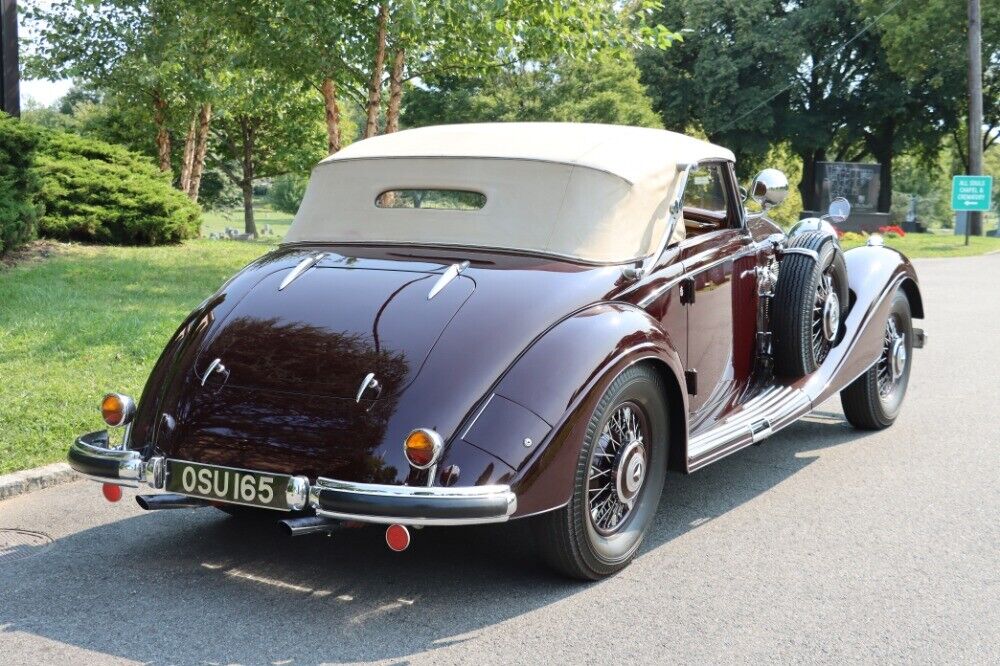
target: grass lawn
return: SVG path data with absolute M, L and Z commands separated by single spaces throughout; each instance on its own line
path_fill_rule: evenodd
M 239 229 L 242 233 L 244 227 L 243 212 L 242 208 L 207 212 L 203 216 L 201 235 L 208 238 L 211 233 L 222 233 L 227 227 Z M 263 234 L 265 225 L 270 225 L 274 234 L 273 239 L 283 238 L 291 223 L 293 215 L 276 211 L 266 206 L 258 205 L 255 209 L 255 223 L 259 233 Z M 265 241 L 272 237 L 264 237 Z
M 979 255 L 989 252 L 1000 251 L 1000 238 L 988 237 L 971 237 L 969 246 L 964 245 L 964 236 L 954 236 L 949 230 L 949 234 L 939 233 L 912 233 L 900 238 L 885 238 L 885 244 L 901 251 L 909 258 L 938 257 L 953 257 Z M 863 245 L 862 241 L 853 243 L 843 242 L 844 250 Z
M 104 393 L 115 389 L 138 398 L 155 360 L 183 317 L 241 267 L 273 246 L 267 242 L 246 243 L 234 241 L 196 240 L 177 246 L 149 248 L 60 245 L 52 257 L 0 270 L 0 474 L 64 459 L 67 448 L 76 435 L 103 428 L 97 405 Z

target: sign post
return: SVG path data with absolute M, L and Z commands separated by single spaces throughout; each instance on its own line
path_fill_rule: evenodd
M 952 188 L 951 207 L 953 211 L 959 212 L 963 211 L 972 212 L 987 212 L 990 208 L 992 189 L 992 176 L 981 176 L 957 175 L 953 177 Z M 965 232 L 967 240 L 971 229 L 971 220 L 966 219 Z

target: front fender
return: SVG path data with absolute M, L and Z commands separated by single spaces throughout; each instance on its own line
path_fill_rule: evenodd
M 922 318 L 924 313 L 917 275 L 910 261 L 897 250 L 881 246 L 864 246 L 844 252 L 853 305 L 844 323 L 845 333 L 840 343 L 834 347 L 820 368 L 802 381 L 802 388 L 816 406 L 845 387 L 871 367 L 878 359 L 882 351 L 885 322 L 888 316 L 893 296 L 897 289 L 902 289 L 909 299 L 914 318 Z
M 507 451 L 491 451 L 518 469 L 512 487 L 518 497 L 517 517 L 542 512 L 565 505 L 570 499 L 580 449 L 591 414 L 607 387 L 621 371 L 633 364 L 647 359 L 656 363 L 678 386 L 683 385 L 683 367 L 679 353 L 665 331 L 644 311 L 628 304 L 605 302 L 587 308 L 560 322 L 539 339 L 514 363 L 495 388 L 494 395 L 527 409 L 552 427 L 544 439 L 526 448 L 518 432 L 504 432 L 504 442 L 496 445 L 518 449 L 515 461 Z M 686 393 L 679 391 L 683 404 L 671 406 L 681 414 L 687 414 Z

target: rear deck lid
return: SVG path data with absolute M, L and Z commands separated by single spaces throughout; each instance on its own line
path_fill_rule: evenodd
M 441 274 L 418 271 L 319 266 L 304 272 L 279 291 L 279 287 L 293 269 L 278 271 L 261 280 L 229 314 L 199 357 L 195 370 L 199 380 L 217 358 L 226 368 L 226 386 L 354 399 L 367 375 L 373 372 L 380 388 L 365 391 L 364 400 L 400 392 L 416 375 L 441 333 L 476 288 L 473 279 L 459 275 L 432 298 L 427 297 Z

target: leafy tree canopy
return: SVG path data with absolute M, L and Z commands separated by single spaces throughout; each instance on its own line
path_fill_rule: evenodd
M 402 120 L 408 126 L 420 126 L 450 122 L 526 121 L 569 121 L 663 127 L 640 80 L 639 73 L 631 55 L 599 54 L 589 62 L 564 58 L 547 66 L 509 68 L 495 73 L 491 76 L 473 79 L 443 77 L 426 82 L 424 87 L 414 87 L 407 94 Z

